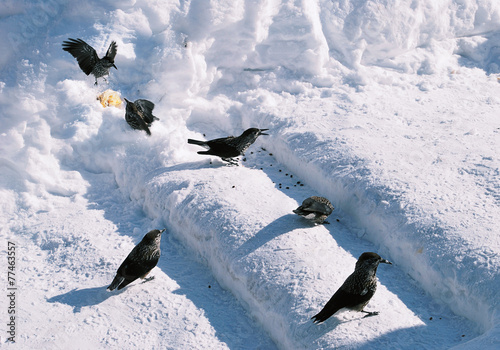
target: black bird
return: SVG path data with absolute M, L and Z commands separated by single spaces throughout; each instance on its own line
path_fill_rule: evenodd
M 105 55 L 102 59 L 99 58 L 94 48 L 81 39 L 74 39 L 70 38 L 66 41 L 64 41 L 62 45 L 64 50 L 68 52 L 77 59 L 79 66 L 86 75 L 93 74 L 95 78 L 95 85 L 97 85 L 97 78 L 104 77 L 105 75 L 109 75 L 109 69 L 112 67 L 117 68 L 114 63 L 114 61 L 117 51 L 117 46 L 115 41 L 112 41 Z
M 240 136 L 236 137 L 232 136 L 205 141 L 201 141 L 190 139 L 188 139 L 188 143 L 202 146 L 209 149 L 206 151 L 199 151 L 198 154 L 204 154 L 218 156 L 223 160 L 231 164 L 237 164 L 237 162 L 234 158 L 244 154 L 248 147 L 254 143 L 259 135 L 269 135 L 263 132 L 269 129 L 248 128 Z
M 144 279 L 148 274 L 157 264 L 159 260 L 161 252 L 160 249 L 161 235 L 166 230 L 153 230 L 147 233 L 141 241 L 136 245 L 123 262 L 118 269 L 115 277 L 107 290 L 112 291 L 117 288 L 119 290 L 123 288 L 132 282 L 139 278 Z
M 366 313 L 365 317 L 370 316 L 378 315 L 378 312 L 368 312 L 363 310 L 375 293 L 377 286 L 376 273 L 379 263 L 393 264 L 387 260 L 381 258 L 378 254 L 371 252 L 365 252 L 359 258 L 355 266 L 355 270 L 345 281 L 319 313 L 312 317 L 314 323 L 319 323 L 325 321 L 339 310 L 345 308 Z
M 149 128 L 154 121 L 160 119 L 151 114 L 155 106 L 154 103 L 144 99 L 139 99 L 133 102 L 133 103 L 125 98 L 126 104 L 126 110 L 125 119 L 130 126 L 134 129 L 140 130 L 144 130 L 149 135 L 151 135 Z
M 334 208 L 330 201 L 323 197 L 313 196 L 304 200 L 300 206 L 296 209 L 293 212 L 308 219 L 313 221 L 316 224 L 328 224 L 326 219 L 332 212 Z

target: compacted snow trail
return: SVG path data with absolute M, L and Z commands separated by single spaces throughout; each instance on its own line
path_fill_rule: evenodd
M 337 210 L 330 217 L 330 225 L 313 226 L 306 220 L 291 213 L 302 199 L 314 194 L 304 182 L 278 163 L 270 153 L 254 145 L 247 153 L 246 161 L 239 167 L 226 166 L 219 161 L 200 160 L 154 170 L 145 176 L 147 180 L 143 190 L 133 189 L 136 193 L 145 193 L 141 200 L 149 217 L 166 217 L 177 238 L 202 256 L 222 285 L 232 292 L 273 338 L 280 348 L 348 348 L 355 347 L 388 348 L 415 347 L 438 349 L 459 344 L 476 336 L 475 326 L 470 322 L 453 314 L 444 304 L 434 301 L 407 275 L 396 266 L 379 267 L 380 287 L 367 309 L 381 311 L 380 316 L 363 319 L 361 315 L 348 312 L 339 314 L 321 325 L 313 325 L 309 318 L 317 312 L 352 271 L 357 258 L 363 251 L 377 251 L 377 248 L 346 228 L 354 224 L 345 221 Z

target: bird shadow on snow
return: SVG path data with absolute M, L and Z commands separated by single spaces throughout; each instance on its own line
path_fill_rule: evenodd
M 213 162 L 209 160 L 202 160 L 204 161 L 189 162 L 173 165 L 173 166 L 158 168 L 148 173 L 145 177 L 146 182 L 165 173 L 171 173 L 169 172 L 192 170 L 211 169 L 229 166 L 224 163 L 220 162 Z
M 83 307 L 97 305 L 103 302 L 113 295 L 116 295 L 116 293 L 110 293 L 106 291 L 106 286 L 99 287 L 80 289 L 74 289 L 68 292 L 58 295 L 52 297 L 46 300 L 51 303 L 60 303 L 68 305 L 73 307 L 73 312 L 76 313 L 80 312 Z
M 447 341 L 436 342 L 435 338 L 425 337 L 425 333 L 421 333 L 425 329 L 425 325 L 417 325 L 406 328 L 398 329 L 367 340 L 362 338 L 360 339 L 353 338 L 349 348 L 364 349 L 394 349 L 415 348 L 438 349 L 447 348 Z M 301 338 L 307 339 L 308 344 L 313 344 L 321 348 L 324 341 L 323 337 L 327 334 L 333 331 L 338 327 L 344 324 L 352 324 L 352 331 L 355 333 L 356 323 L 363 322 L 364 316 L 342 320 L 334 316 L 320 324 L 315 324 L 311 321 L 302 324 L 298 326 L 294 333 Z
M 365 317 L 363 316 L 357 316 L 350 319 L 342 320 L 335 316 L 333 316 L 323 322 L 316 325 L 311 319 L 300 325 L 295 332 L 302 337 L 306 337 L 310 339 L 316 339 L 322 337 L 323 335 L 332 331 L 342 324 L 360 321 Z
M 237 250 L 235 254 L 237 256 L 242 256 L 247 255 L 279 236 L 286 233 L 302 227 L 304 226 L 301 218 L 293 214 L 287 214 L 280 217 L 269 224 L 256 233 L 256 234 L 241 245 Z

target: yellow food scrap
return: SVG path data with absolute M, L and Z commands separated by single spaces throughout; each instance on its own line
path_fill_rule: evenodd
M 103 107 L 107 107 L 111 106 L 118 107 L 122 104 L 122 100 L 119 93 L 110 89 L 108 89 L 99 95 L 97 98 L 99 100 Z

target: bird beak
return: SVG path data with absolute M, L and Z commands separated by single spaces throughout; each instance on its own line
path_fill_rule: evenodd
M 391 264 L 391 265 L 393 264 L 389 261 L 385 259 L 381 259 L 380 262 L 380 263 Z
M 161 232 L 159 233 L 163 233 L 166 229 L 163 229 L 158 231 Z
M 266 133 L 263 132 L 268 130 L 270 129 L 258 129 L 260 130 L 260 134 L 258 135 L 269 135 Z
M 117 68 L 114 63 L 113 66 L 116 70 Z
M 125 98 L 123 99 L 128 103 L 130 103 L 130 101 Z

